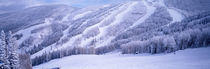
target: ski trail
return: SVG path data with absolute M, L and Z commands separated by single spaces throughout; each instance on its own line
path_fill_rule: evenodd
M 150 5 L 144 0 L 142 1 L 145 6 L 146 6 L 147 10 L 146 9 L 146 14 L 137 21 L 131 26 L 127 29 L 127 30 L 132 28 L 138 25 L 139 24 L 143 23 L 146 19 L 147 19 L 155 12 L 156 8 L 151 5 Z
M 132 10 L 132 7 L 138 3 L 139 2 L 129 2 L 131 3 L 126 3 L 126 4 L 118 8 L 118 10 L 111 12 L 111 14 L 106 18 L 101 21 L 101 22 L 89 27 L 85 29 L 83 33 L 74 37 L 73 37 L 69 40 L 72 42 L 68 42 L 62 45 L 62 46 L 67 47 L 67 45 L 71 45 L 74 44 L 75 41 L 82 40 L 79 42 L 81 43 L 77 45 L 80 46 L 82 46 L 83 47 L 90 43 L 92 40 L 96 39 L 100 39 L 102 36 L 103 38 L 107 31 L 106 30 L 106 28 L 107 28 L 116 24 L 119 24 L 121 21 L 124 15 Z M 89 31 L 95 28 L 98 28 L 100 32 L 97 36 L 93 37 L 87 39 L 82 36 L 85 34 Z M 117 18 L 115 20 L 115 21 L 105 26 L 101 27 L 98 27 L 108 20 L 112 18 L 113 17 Z M 100 45 L 99 46 L 101 45 L 108 44 L 113 38 L 114 37 L 110 37 L 105 40 L 99 40 L 102 41 L 101 43 L 96 46 Z M 124 10 L 125 9 L 127 10 Z
M 173 19 L 174 20 L 170 23 L 178 22 L 182 20 L 183 18 L 183 16 L 178 12 L 174 10 L 170 9 L 168 9 L 169 13 Z
M 173 19 L 171 23 L 170 24 L 172 23 L 181 21 L 184 17 L 182 14 L 177 11 L 175 11 L 177 10 L 171 7 L 167 7 L 164 2 L 164 0 L 159 0 L 159 4 L 164 7 L 168 9 L 167 10 L 172 18 Z
M 14 35 L 22 34 L 22 36 L 17 42 L 18 46 L 19 45 L 23 42 L 25 41 L 23 40 L 25 40 L 31 36 L 31 31 L 38 28 L 52 24 L 49 22 L 54 19 L 50 18 L 46 18 L 45 21 L 45 23 L 33 26 L 26 29 L 23 29 L 15 33 Z
M 106 26 L 102 27 L 99 27 L 99 29 L 100 33 L 96 36 L 92 38 L 100 39 L 102 36 L 102 38 L 106 38 L 107 39 L 103 39 L 96 43 L 97 47 L 100 47 L 106 45 L 111 42 L 112 39 L 114 39 L 114 36 L 104 37 L 104 34 L 105 36 L 108 32 L 107 29 L 111 26 L 117 25 L 121 23 L 120 22 L 124 19 L 123 18 L 126 14 L 127 13 L 131 11 L 132 11 L 133 7 L 137 4 L 139 3 L 137 2 L 130 2 L 132 3 L 128 3 L 121 7 L 120 7 L 118 11 L 124 10 L 124 11 L 123 11 L 119 13 L 115 16 L 115 20 L 110 24 Z M 123 9 L 127 9 L 125 10 Z

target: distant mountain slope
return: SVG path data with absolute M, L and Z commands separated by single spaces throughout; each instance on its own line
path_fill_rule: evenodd
M 92 13 L 89 13 L 89 15 L 85 15 L 85 16 L 79 19 L 75 20 L 72 21 L 72 26 L 67 29 L 70 32 L 66 34 L 67 36 L 57 43 L 35 54 L 39 55 L 45 51 L 53 51 L 58 49 L 62 50 L 63 49 L 77 47 L 88 47 L 86 48 L 93 47 L 102 47 L 108 45 L 119 33 L 124 31 L 136 21 L 140 18 L 144 16 L 146 12 L 146 7 L 145 7 L 143 2 L 130 2 L 126 3 L 117 5 L 112 5 L 104 7 L 104 6 L 98 8 L 100 9 L 96 10 L 91 10 Z M 53 49 L 55 50 L 51 50 L 51 48 Z M 89 8 L 88 10 L 85 11 L 89 11 Z M 149 16 L 151 15 L 146 15 Z
M 54 44 L 45 48 L 38 52 L 32 55 L 32 59 L 35 61 L 45 57 L 49 57 L 46 61 L 51 59 L 59 58 L 65 56 L 79 54 L 101 54 L 112 51 L 116 49 L 122 49 L 122 53 L 126 54 L 131 53 L 156 53 L 171 52 L 192 47 L 205 46 L 209 44 L 209 31 L 208 33 L 209 25 L 209 17 L 208 12 L 198 13 L 196 14 L 192 13 L 188 13 L 187 17 L 186 15 L 182 13 L 187 11 L 174 7 L 170 7 L 165 4 L 166 2 L 162 0 L 157 1 L 147 0 L 142 1 L 133 1 L 120 4 L 116 5 L 110 5 L 106 6 L 98 7 L 94 9 L 90 8 L 85 8 L 75 13 L 77 15 L 71 15 L 74 17 L 69 19 L 72 24 L 65 32 L 64 36 L 60 40 Z M 45 62 L 45 61 L 39 61 L 34 63 L 34 65 L 39 64 Z M 202 33 L 195 34 L 199 32 Z M 202 39 L 195 39 L 200 38 Z M 182 42 L 185 41 L 185 43 Z
M 154 29 L 164 25 L 167 25 L 172 22 L 176 22 L 173 17 L 168 10 L 167 6 L 161 4 L 164 4 L 160 1 L 153 2 L 147 1 L 131 1 L 133 2 L 122 3 L 124 4 L 112 5 L 99 7 L 93 10 L 84 8 L 86 9 L 81 10 L 78 14 L 80 16 L 85 13 L 88 12 L 87 14 L 82 17 L 78 18 L 78 17 L 79 16 L 75 15 L 76 18 L 69 19 L 71 24 L 71 25 L 67 30 L 68 32 L 63 35 L 67 35 L 62 39 L 58 41 L 58 42 L 47 48 L 35 54 L 40 55 L 40 53 L 44 53 L 46 51 L 54 51 L 50 49 L 56 49 L 54 50 L 61 49 L 77 47 L 86 47 L 88 48 L 93 47 L 97 48 L 115 45 L 117 43 L 114 41 L 121 39 L 121 34 L 123 37 L 123 39 L 127 37 L 133 37 L 139 33 L 143 33 L 144 31 Z M 132 34 L 127 33 L 129 30 Z M 130 38 L 131 40 L 136 39 L 134 38 Z M 126 36 L 124 36 L 126 34 L 130 34 Z M 120 45 L 116 46 L 114 47 L 120 47 L 118 46 Z M 174 9 L 169 9 L 172 10 Z
M 210 11 L 210 6 L 209 8 L 210 2 L 210 0 L 165 0 L 165 2 L 168 7 L 175 8 L 185 11 L 182 13 L 187 16 L 189 16 L 205 12 Z
M 10 30 L 15 32 L 21 29 L 22 29 L 35 25 L 44 23 L 45 19 L 45 18 L 54 17 L 58 20 L 59 18 L 64 16 L 65 14 L 63 13 L 69 12 L 67 13 L 74 11 L 76 8 L 71 7 L 63 5 L 46 5 L 44 6 L 33 7 L 27 8 L 26 9 L 14 12 L 4 13 L 5 14 L 0 14 L 0 29 L 2 29 L 6 31 Z
M 188 48 L 193 48 L 197 47 L 206 46 L 210 44 L 209 24 L 210 20 L 210 16 L 207 7 L 208 4 L 201 4 L 205 1 L 190 1 L 189 4 L 196 4 L 195 6 L 191 6 L 192 8 L 184 7 L 189 3 L 182 3 L 186 1 L 175 0 L 177 1 L 159 0 L 143 0 L 139 1 L 130 1 L 122 3 L 117 4 L 113 4 L 101 6 L 82 8 L 81 9 L 63 5 L 49 5 L 32 7 L 22 10 L 8 13 L 0 14 L 0 29 L 3 30 L 8 31 L 10 30 L 14 32 L 14 36 L 17 37 L 18 41 L 19 49 L 26 52 L 32 54 L 31 58 L 33 61 L 33 65 L 40 64 L 47 61 L 65 56 L 80 54 L 103 54 L 117 49 L 121 49 L 122 53 L 126 54 L 151 53 L 156 54 L 154 53 L 172 52 Z M 181 2 L 179 6 L 177 5 Z M 204 7 L 201 9 L 199 7 Z M 198 10 L 202 10 L 201 12 Z

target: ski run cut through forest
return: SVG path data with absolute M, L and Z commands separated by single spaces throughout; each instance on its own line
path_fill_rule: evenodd
M 115 3 L 111 3 L 94 6 L 78 7 L 73 5 L 59 4 L 43 4 L 31 6 L 11 11 L 7 11 L 11 1 L 16 3 L 16 0 L 6 0 L 4 4 L 0 2 L 0 69 L 210 69 L 210 0 L 121 0 Z M 27 0 L 17 0 L 18 2 Z M 34 1 L 41 1 L 39 0 L 31 0 Z M 2 9 L 2 7 L 6 7 L 6 8 Z M 113 1 L 111 0 L 106 0 L 107 1 Z

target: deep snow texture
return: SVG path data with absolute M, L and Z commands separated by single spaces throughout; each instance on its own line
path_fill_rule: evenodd
M 157 54 L 153 55 L 149 54 L 128 55 L 123 55 L 118 51 L 115 52 L 102 55 L 76 55 L 62 58 L 53 60 L 49 62 L 36 66 L 32 67 L 35 69 L 46 69 L 50 68 L 59 67 L 62 69 L 209 69 L 210 67 L 210 47 L 206 47 L 202 48 L 198 48 L 182 50 L 175 52 L 177 53 L 163 54 Z

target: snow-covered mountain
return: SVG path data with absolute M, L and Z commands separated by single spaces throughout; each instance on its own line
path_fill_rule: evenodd
M 14 36 L 18 38 L 18 45 L 20 46 L 19 50 L 24 50 L 31 54 L 31 59 L 34 61 L 33 64 L 36 65 L 53 59 L 76 54 L 101 54 L 106 53 L 112 51 L 116 49 L 122 49 L 122 53 L 126 54 L 129 53 L 156 53 L 171 52 L 192 47 L 205 46 L 209 44 L 210 35 L 208 30 L 210 29 L 209 22 L 210 17 L 209 8 L 210 2 L 207 0 L 199 0 L 186 2 L 181 0 L 172 1 L 166 0 L 142 0 L 140 1 L 130 1 L 118 4 L 114 4 L 82 8 L 76 8 L 68 6 L 62 5 L 49 5 L 32 7 L 22 10 L 8 13 L 0 14 L 0 29 L 2 30 L 8 31 L 10 30 L 14 32 Z M 185 6 L 189 4 L 195 4 L 195 5 L 188 7 Z M 46 59 L 40 62 L 41 61 L 38 60 L 42 58 Z

